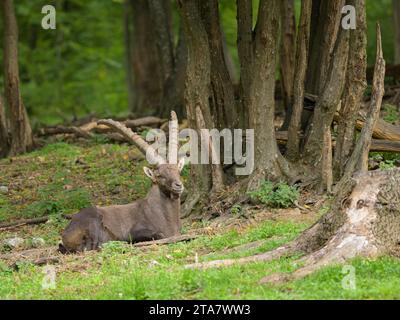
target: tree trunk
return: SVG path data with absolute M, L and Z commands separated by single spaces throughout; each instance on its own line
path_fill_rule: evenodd
M 285 110 L 287 110 L 293 106 L 293 90 L 295 63 L 296 41 L 296 26 L 295 15 L 294 0 L 283 0 L 281 3 L 281 37 L 280 60 L 280 68 L 282 92 Z M 286 113 L 290 115 L 290 112 Z
M 343 99 L 343 103 L 339 113 L 338 129 L 337 130 L 338 134 L 335 152 L 334 163 L 334 168 L 335 178 L 338 179 L 342 176 L 346 163 L 350 156 L 354 146 L 355 138 L 355 126 L 364 92 L 367 86 L 366 79 L 367 57 L 366 47 L 367 45 L 367 32 L 366 15 L 365 0 L 353 0 L 348 3 L 352 5 L 356 8 L 357 16 L 357 28 L 350 31 L 350 43 L 346 84 Z
M 392 0 L 393 2 L 393 9 L 394 29 L 395 39 L 394 41 L 395 49 L 394 64 L 400 64 L 400 0 Z
M 2 96 L 0 94 L 0 158 L 7 156 L 7 155 L 9 151 L 9 139 L 7 122 L 5 110 Z
M 218 0 L 204 0 L 200 2 L 201 4 L 201 13 L 204 26 L 208 36 L 211 64 L 211 96 L 210 107 L 217 129 L 228 128 L 235 128 L 239 123 L 235 104 L 234 91 L 233 85 L 225 61 L 225 57 L 223 41 L 223 36 L 220 23 L 219 15 Z
M 196 129 L 199 135 L 204 138 L 200 133 L 200 129 L 208 128 L 209 129 L 214 127 L 213 121 L 211 116 L 209 103 L 210 91 L 211 63 L 210 51 L 208 37 L 200 13 L 200 5 L 199 0 L 178 0 L 178 7 L 185 36 L 185 40 L 187 49 L 187 57 L 184 98 L 187 116 L 190 128 Z M 184 215 L 189 214 L 193 207 L 201 198 L 206 196 L 213 186 L 216 192 L 222 187 L 220 179 L 222 172 L 221 166 L 213 167 L 210 165 L 195 165 L 191 164 L 191 179 L 192 185 L 189 186 L 190 192 L 190 197 L 185 202 L 182 209 Z M 218 173 L 213 176 L 213 171 Z M 206 145 L 210 145 L 207 140 Z
M 4 71 L 5 93 L 5 102 L 8 107 L 10 120 L 11 143 L 9 155 L 14 155 L 26 152 L 33 146 L 32 132 L 27 113 L 22 101 L 20 90 L 19 70 L 18 61 L 18 30 L 17 21 L 15 15 L 13 1 L 11 0 L 4 0 L 1 2 L 4 22 Z
M 298 159 L 299 155 L 300 130 L 301 118 L 304 102 L 304 90 L 307 65 L 308 50 L 309 44 L 310 26 L 312 2 L 311 0 L 302 0 L 301 13 L 298 35 L 297 37 L 295 74 L 294 78 L 293 89 L 294 96 L 293 101 L 294 102 L 293 109 L 290 119 L 290 125 L 288 129 L 288 133 L 287 154 L 288 158 L 294 160 Z
M 164 107 L 159 116 L 162 117 L 167 117 L 167 113 L 172 110 L 176 112 L 179 118 L 185 118 L 186 116 L 183 97 L 184 93 L 184 88 L 186 68 L 187 58 L 187 51 L 185 37 L 182 25 L 180 25 L 179 32 L 179 37 L 177 45 L 175 49 L 174 68 L 170 77 L 166 81 L 164 85 L 164 99 L 163 101 Z
M 239 89 L 240 100 L 241 128 L 249 128 L 248 120 L 249 114 L 250 87 L 253 79 L 252 76 L 253 50 L 253 13 L 252 0 L 237 0 L 237 15 L 238 35 L 237 40 L 238 50 L 238 54 L 240 65 L 240 91 Z
M 315 169 L 316 177 L 316 182 L 321 183 L 321 189 L 325 189 L 328 187 L 323 179 L 320 179 L 326 174 L 322 171 L 327 169 L 327 163 L 323 163 L 325 158 L 320 155 L 326 154 L 333 151 L 325 149 L 329 147 L 323 142 L 329 140 L 326 135 L 330 135 L 330 128 L 336 111 L 340 102 L 345 82 L 349 43 L 349 32 L 341 28 L 337 40 L 325 83 L 325 87 L 320 96 L 315 107 L 313 118 L 309 132 L 306 139 L 303 156 L 305 164 L 310 166 Z
M 164 78 L 161 69 L 160 58 L 157 45 L 155 26 L 153 22 L 148 0 L 129 0 L 132 7 L 133 30 L 132 35 L 133 37 L 130 42 L 132 45 L 132 61 L 134 73 L 135 105 L 133 113 L 143 115 L 155 114 L 162 106 Z
M 253 189 L 258 187 L 261 180 L 266 178 L 274 180 L 280 179 L 283 174 L 282 167 L 280 162 L 284 160 L 277 147 L 275 136 L 274 120 L 275 110 L 275 101 L 274 97 L 275 89 L 275 74 L 278 46 L 280 15 L 280 1 L 276 0 L 260 0 L 257 22 L 255 30 L 253 46 L 254 54 L 253 60 L 251 64 L 252 80 L 249 84 L 247 100 L 249 112 L 249 127 L 253 129 L 255 133 L 254 150 L 254 170 L 249 183 L 249 189 Z
M 132 27 L 133 27 L 132 23 L 131 18 L 133 14 L 131 5 L 129 0 L 125 0 L 124 5 L 123 28 L 124 32 L 125 54 L 126 82 L 128 93 L 127 91 L 128 99 L 128 106 L 129 110 L 134 111 L 135 109 L 135 84 L 133 64 L 133 45 L 132 40 L 133 36 L 132 35 L 133 31 Z
M 319 95 L 323 89 L 326 81 L 330 63 L 331 56 L 334 49 L 341 18 L 341 9 L 343 8 L 345 1 L 343 0 L 315 0 L 313 4 L 311 35 L 310 51 L 307 76 L 307 83 L 306 92 L 312 94 Z
M 172 106 L 165 105 L 165 101 L 168 101 L 168 96 L 170 95 L 168 83 L 174 75 L 175 65 L 175 59 L 174 44 L 172 24 L 172 12 L 171 1 L 159 0 L 148 0 L 151 17 L 151 21 L 153 25 L 154 31 L 153 37 L 157 48 L 158 60 L 160 72 L 162 79 L 162 100 L 156 113 L 158 116 L 167 117 L 172 109 L 168 108 Z
M 375 67 L 372 91 L 369 114 L 368 115 L 356 145 L 352 154 L 346 165 L 344 174 L 341 179 L 346 180 L 355 170 L 368 171 L 368 156 L 374 128 L 379 118 L 380 111 L 384 94 L 385 66 L 385 61 L 383 56 L 380 25 L 377 23 L 377 49 Z

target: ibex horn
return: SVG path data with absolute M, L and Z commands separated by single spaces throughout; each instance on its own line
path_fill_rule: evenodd
M 115 121 L 111 119 L 103 119 L 96 122 L 99 124 L 105 125 L 112 128 L 117 132 L 121 134 L 126 140 L 133 144 L 137 146 L 141 152 L 145 154 L 148 161 L 153 164 L 161 164 L 166 162 L 141 136 L 135 133 L 129 128 L 128 128 L 123 124 L 119 122 Z
M 168 163 L 173 164 L 177 164 L 178 162 L 178 152 L 179 142 L 178 138 L 179 134 L 179 130 L 178 119 L 176 113 L 173 111 L 171 111 L 171 118 L 169 124 L 169 135 L 168 156 Z

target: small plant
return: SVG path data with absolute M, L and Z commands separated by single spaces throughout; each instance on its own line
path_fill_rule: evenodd
M 392 169 L 396 167 L 395 165 L 395 161 L 393 160 L 387 160 L 380 162 L 379 166 L 380 170 L 388 170 Z
M 123 254 L 131 250 L 132 249 L 130 245 L 125 242 L 117 241 L 112 241 L 102 244 L 102 254 L 106 256 L 109 256 L 115 254 Z
M 233 205 L 235 206 L 232 206 L 231 210 L 231 214 L 234 215 L 240 215 L 242 213 L 242 209 L 241 205 L 237 204 Z
M 388 104 L 387 104 L 385 105 L 384 105 L 383 109 L 385 113 L 384 117 L 382 118 L 386 121 L 392 123 L 396 122 L 399 118 L 399 113 L 396 106 Z
M 190 171 L 190 166 L 189 164 L 185 164 L 181 172 L 181 176 L 185 178 L 189 177 Z
M 287 208 L 292 206 L 298 200 L 299 196 L 299 192 L 296 187 L 287 185 L 288 184 L 282 182 L 275 184 L 270 181 L 263 181 L 259 189 L 255 191 L 249 192 L 248 194 L 252 200 L 266 205 L 270 207 L 277 208 Z

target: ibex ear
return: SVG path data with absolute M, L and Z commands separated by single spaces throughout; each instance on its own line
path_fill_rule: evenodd
M 144 172 L 154 183 L 155 181 L 155 177 L 153 172 L 150 168 L 146 167 L 143 167 Z
M 183 157 L 179 160 L 178 165 L 178 170 L 181 171 L 182 171 L 183 167 L 184 169 L 185 162 L 185 158 Z

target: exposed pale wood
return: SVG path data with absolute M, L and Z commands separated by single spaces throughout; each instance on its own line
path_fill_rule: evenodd
M 162 245 L 171 244 L 179 242 L 187 241 L 195 239 L 199 237 L 199 235 L 194 235 L 186 234 L 184 235 L 176 236 L 162 239 L 158 240 L 141 242 L 135 243 L 132 245 L 135 247 L 143 247 L 155 245 Z

